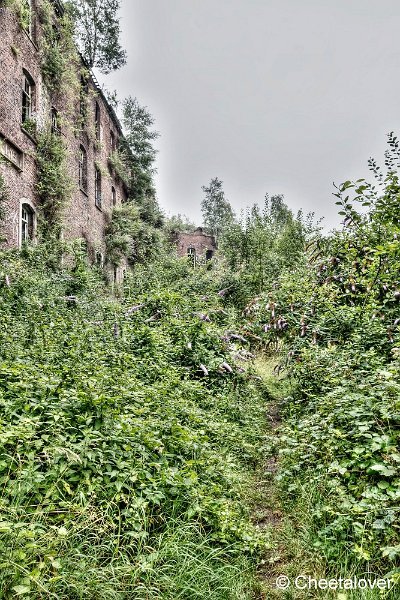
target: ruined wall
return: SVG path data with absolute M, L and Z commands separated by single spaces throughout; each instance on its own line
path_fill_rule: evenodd
M 72 195 L 64 210 L 63 219 L 63 239 L 82 238 L 86 240 L 92 257 L 97 253 L 105 254 L 104 232 L 111 215 L 113 205 L 119 205 L 127 199 L 126 189 L 111 167 L 109 158 L 122 133 L 120 125 L 113 111 L 91 76 L 88 81 L 86 96 L 86 116 L 83 128 L 79 126 L 81 95 L 80 85 L 70 89 L 68 103 L 64 94 L 57 94 L 46 89 L 41 72 L 41 38 L 43 34 L 38 13 L 38 2 L 33 2 L 33 24 L 30 32 L 21 27 L 15 12 L 8 8 L 0 7 L 0 157 L 0 171 L 10 192 L 6 207 L 6 218 L 1 234 L 7 247 L 17 247 L 21 242 L 21 201 L 26 202 L 34 208 L 38 208 L 38 198 L 35 189 L 37 178 L 35 157 L 36 147 L 35 136 L 26 130 L 22 123 L 22 91 L 24 72 L 28 73 L 34 83 L 33 113 L 39 129 L 50 122 L 52 108 L 57 111 L 60 133 L 67 151 L 67 168 L 72 186 Z M 81 145 L 87 152 L 87 191 L 83 191 L 79 185 L 79 156 Z M 95 204 L 95 173 L 96 165 L 101 169 L 101 208 Z M 76 80 L 80 82 L 80 74 L 83 64 L 80 60 L 70 68 L 78 70 Z M 98 104 L 99 125 L 97 136 L 95 124 L 96 104 Z M 116 191 L 113 198 L 112 187 Z
M 193 248 L 197 257 L 205 257 L 208 252 L 213 254 L 207 254 L 210 259 L 214 254 L 217 249 L 216 241 L 214 237 L 203 232 L 202 228 L 198 228 L 193 232 L 184 233 L 180 232 L 176 234 L 175 239 L 178 255 L 182 257 L 184 256 L 188 256 L 189 249 Z

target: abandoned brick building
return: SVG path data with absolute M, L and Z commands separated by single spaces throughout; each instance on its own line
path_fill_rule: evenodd
M 192 259 L 195 263 L 200 260 L 210 260 L 214 255 L 217 249 L 215 237 L 204 232 L 202 228 L 198 228 L 192 232 L 180 232 L 175 234 L 175 243 L 176 241 L 178 255 L 182 257 L 187 256 Z
M 41 16 L 41 0 L 30 0 L 25 3 L 29 11 L 23 24 L 14 10 L 0 3 L 0 173 L 9 192 L 6 196 L 5 215 L 1 236 L 6 247 L 17 247 L 30 240 L 34 243 L 37 233 L 37 220 L 39 204 L 37 189 L 36 132 L 47 126 L 54 134 L 62 137 L 66 151 L 66 171 L 71 184 L 71 193 L 62 215 L 62 238 L 68 240 L 78 238 L 85 239 L 93 260 L 103 262 L 105 251 L 105 230 L 113 208 L 128 199 L 125 183 L 115 174 L 112 159 L 122 133 L 121 126 L 112 107 L 77 53 L 70 67 L 74 72 L 78 85 L 69 89 L 69 101 L 64 93 L 47 88 L 42 66 L 41 38 L 44 34 Z M 59 0 L 52 0 L 54 27 L 62 16 L 63 8 Z M 121 276 L 115 271 L 116 279 Z

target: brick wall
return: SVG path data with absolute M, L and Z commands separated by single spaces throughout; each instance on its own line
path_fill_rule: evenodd
M 213 255 L 217 249 L 216 242 L 214 237 L 203 232 L 202 228 L 199 228 L 193 232 L 187 233 L 180 232 L 176 234 L 175 239 L 177 247 L 178 255 L 183 257 L 188 255 L 189 249 L 194 249 L 197 257 L 205 257 L 208 250 Z
M 38 199 L 35 192 L 36 176 L 35 151 L 36 147 L 35 140 L 22 128 L 22 86 L 24 70 L 28 72 L 35 84 L 33 108 L 39 126 L 50 122 L 52 106 L 57 110 L 61 124 L 60 131 L 67 150 L 67 167 L 73 186 L 72 196 L 65 208 L 63 219 L 63 239 L 83 238 L 87 241 L 92 257 L 98 252 L 105 254 L 104 231 L 110 218 L 113 205 L 112 187 L 115 189 L 115 202 L 117 206 L 128 198 L 123 184 L 112 171 L 108 160 L 112 150 L 112 134 L 116 143 L 122 134 L 118 120 L 94 81 L 90 78 L 88 84 L 86 125 L 82 131 L 74 127 L 73 121 L 79 117 L 80 103 L 80 89 L 70 90 L 68 108 L 65 98 L 50 94 L 44 84 L 40 67 L 40 39 L 42 34 L 36 8 L 33 2 L 35 25 L 32 38 L 21 28 L 13 11 L 6 8 L 0 8 L 0 142 L 2 146 L 2 154 L 19 160 L 1 160 L 0 170 L 10 191 L 10 196 L 6 206 L 6 217 L 2 233 L 6 247 L 17 247 L 20 243 L 21 201 L 26 201 L 34 207 L 38 206 Z M 81 145 L 86 149 L 88 174 L 86 194 L 79 188 L 79 155 Z M 100 165 L 102 198 L 101 209 L 95 205 L 95 164 Z M 96 102 L 99 109 L 99 140 L 95 136 L 95 122 Z M 70 66 L 80 71 L 83 63 Z

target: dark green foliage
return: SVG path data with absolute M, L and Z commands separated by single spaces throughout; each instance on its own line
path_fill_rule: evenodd
M 106 238 L 107 258 L 113 265 L 119 266 L 125 258 L 132 265 L 137 263 L 151 260 L 160 252 L 162 245 L 161 233 L 145 221 L 142 217 L 140 209 L 134 203 L 128 202 L 123 205 L 119 208 L 114 209 L 110 223 L 107 228 L 106 233 Z
M 179 214 L 166 218 L 164 228 L 166 232 L 170 234 L 178 232 L 193 232 L 196 228 L 196 224 L 190 220 L 187 216 L 179 213 Z
M 249 598 L 241 571 L 248 568 L 248 557 L 260 543 L 251 526 L 240 490 L 249 465 L 257 462 L 262 428 L 263 399 L 258 383 L 235 367 L 224 331 L 234 326 L 230 316 L 221 312 L 220 300 L 207 271 L 193 272 L 186 263 L 167 256 L 157 264 L 139 267 L 126 282 L 123 301 L 114 300 L 94 272 L 87 269 L 79 246 L 70 257 L 62 248 L 69 270 L 47 271 L 44 246 L 26 248 L 24 256 L 9 252 L 1 256 L 0 277 L 2 300 L 0 311 L 0 551 L 1 559 L 0 594 L 6 597 L 23 592 L 36 599 L 52 594 L 59 598 L 173 598 L 187 588 L 184 597 L 193 598 L 185 580 L 201 594 L 212 586 L 211 598 Z M 184 574 L 184 564 L 190 565 L 200 582 Z M 208 285 L 211 299 L 201 299 L 199 291 Z M 233 364 L 232 374 L 220 366 L 225 362 Z M 199 369 L 201 364 L 207 365 L 208 377 Z
M 155 172 L 154 163 L 157 152 L 153 144 L 160 134 L 152 129 L 154 119 L 146 107 L 141 106 L 136 99 L 130 97 L 123 102 L 123 121 L 125 136 L 121 143 L 121 151 L 125 158 L 125 162 L 131 173 L 129 188 L 130 197 L 136 201 L 140 208 L 141 218 L 154 227 L 161 227 L 163 223 L 163 216 L 157 202 L 153 179 Z

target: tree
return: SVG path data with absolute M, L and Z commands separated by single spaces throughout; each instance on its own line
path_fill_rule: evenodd
M 163 222 L 163 216 L 157 202 L 153 178 L 156 171 L 154 164 L 157 152 L 152 143 L 160 136 L 158 132 L 153 130 L 154 119 L 146 107 L 141 106 L 136 98 L 128 97 L 123 104 L 123 122 L 125 133 L 125 137 L 121 144 L 121 151 L 124 155 L 124 159 L 132 174 L 130 184 L 130 196 L 138 203 L 141 218 L 148 223 L 156 227 L 161 227 Z
M 225 193 L 223 189 L 223 182 L 217 178 L 212 178 L 208 187 L 202 185 L 202 189 L 205 194 L 205 196 L 201 203 L 201 207 L 204 224 L 217 239 L 223 231 L 234 219 L 234 214 L 231 206 L 229 202 L 225 197 Z
M 97 67 L 101 72 L 106 74 L 120 68 L 126 64 L 126 52 L 122 47 L 120 41 L 120 25 L 118 15 L 120 7 L 120 0 L 71 0 L 68 4 L 76 25 L 76 36 L 82 54 L 88 64 L 89 68 Z
M 240 273 L 241 285 L 248 297 L 261 292 L 272 285 L 283 272 L 294 270 L 301 264 L 304 257 L 304 245 L 307 238 L 318 229 L 318 225 L 313 225 L 313 214 L 308 215 L 304 218 L 300 210 L 296 218 L 285 203 L 282 194 L 270 197 L 267 193 L 262 209 L 257 205 L 247 209 L 240 221 L 233 223 L 225 229 L 221 242 L 222 252 L 226 259 L 228 267 L 236 277 Z

